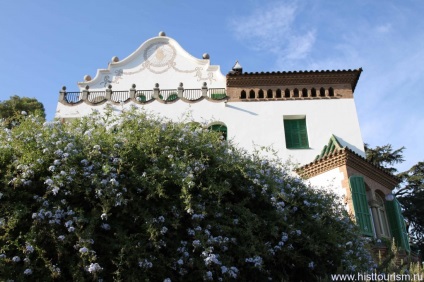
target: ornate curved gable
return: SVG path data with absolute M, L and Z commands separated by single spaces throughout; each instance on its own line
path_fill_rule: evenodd
M 209 55 L 204 54 L 202 59 L 195 58 L 181 47 L 178 42 L 161 32 L 158 36 L 150 39 L 145 42 L 134 52 L 123 60 L 114 57 L 109 64 L 107 69 L 98 69 L 96 76 L 92 79 L 86 76 L 86 81 L 78 83 L 81 90 L 88 85 L 91 90 L 97 89 L 104 90 L 110 83 L 114 90 L 127 90 L 131 88 L 132 84 L 136 84 L 138 89 L 152 89 L 157 82 L 162 89 L 176 89 L 182 81 L 186 89 L 194 88 L 199 89 L 205 81 L 209 87 L 218 88 L 225 88 L 226 82 L 226 77 L 221 73 L 219 65 L 210 65 Z

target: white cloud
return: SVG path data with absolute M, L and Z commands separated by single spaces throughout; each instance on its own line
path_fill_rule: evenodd
M 246 44 L 251 48 L 260 51 L 270 52 L 276 55 L 279 62 L 285 59 L 300 59 L 305 57 L 310 51 L 315 41 L 316 35 L 315 30 L 308 30 L 302 33 L 295 29 L 295 24 L 298 8 L 296 4 L 292 3 L 288 4 L 279 2 L 265 5 L 248 16 L 240 17 L 235 19 L 230 22 L 231 26 L 235 33 L 236 38 Z
M 392 25 L 389 23 L 387 23 L 383 25 L 380 25 L 375 28 L 376 32 L 381 33 L 387 33 L 391 31 L 392 29 Z

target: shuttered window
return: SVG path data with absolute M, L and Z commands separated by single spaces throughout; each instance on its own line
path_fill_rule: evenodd
M 389 222 L 391 233 L 395 240 L 397 246 L 409 252 L 410 252 L 410 247 L 409 243 L 408 236 L 405 224 L 405 220 L 402 215 L 400 205 L 396 198 L 392 201 L 386 201 L 386 207 L 387 217 Z
M 368 236 L 373 236 L 373 230 L 370 212 L 366 195 L 366 190 L 364 180 L 362 176 L 352 176 L 349 178 L 350 190 L 352 195 L 352 199 L 354 208 L 355 216 L 357 224 L 358 224 L 363 235 Z
M 216 124 L 211 126 L 207 129 L 219 132 L 221 132 L 224 138 L 224 140 L 227 140 L 227 127 L 225 125 L 221 124 Z
M 286 148 L 291 149 L 300 149 L 309 148 L 307 132 L 306 123 L 306 119 L 285 119 L 284 122 L 285 137 L 286 143 Z

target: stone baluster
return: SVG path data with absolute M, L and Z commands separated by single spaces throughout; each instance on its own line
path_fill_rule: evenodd
M 202 97 L 207 97 L 208 90 L 207 85 L 206 81 L 205 83 L 204 81 L 202 88 L 201 87 L 202 93 Z
M 132 88 L 130 90 L 130 99 L 133 100 L 135 99 L 136 89 L 136 84 L 132 84 Z
M 66 98 L 66 86 L 63 86 L 59 93 L 60 94 L 59 97 L 59 102 L 63 103 L 67 103 Z
M 154 99 L 158 99 L 159 97 L 160 90 L 159 87 L 159 83 L 155 83 L 155 87 L 153 89 L 153 97 Z
M 106 100 L 110 101 L 111 100 L 112 90 L 112 86 L 113 85 L 109 84 L 107 89 L 106 90 Z
M 82 91 L 82 95 L 81 100 L 84 101 L 88 101 L 89 89 L 89 85 L 86 85 L 85 89 Z
M 178 97 L 181 98 L 183 97 L 184 87 L 183 89 L 183 84 L 181 81 L 178 88 Z

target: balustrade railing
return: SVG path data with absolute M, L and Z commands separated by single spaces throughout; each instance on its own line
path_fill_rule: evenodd
M 104 91 L 91 91 L 89 92 L 88 93 L 88 101 L 92 103 L 97 103 L 101 102 L 106 99 L 106 92 Z
M 128 91 L 113 91 L 111 95 L 111 100 L 115 102 L 123 102 L 130 98 L 130 92 Z
M 202 90 L 200 89 L 184 89 L 183 96 L 185 98 L 189 100 L 196 100 L 202 97 Z
M 106 100 L 117 103 L 124 102 L 130 99 L 142 103 L 147 102 L 153 99 L 160 99 L 164 101 L 173 101 L 179 98 L 183 98 L 190 101 L 198 100 L 203 97 L 218 100 L 223 99 L 227 97 L 225 88 L 207 88 L 206 83 L 204 83 L 202 87 L 198 89 L 184 89 L 182 82 L 177 89 L 160 89 L 157 82 L 152 90 L 137 90 L 135 83 L 129 91 L 113 91 L 110 84 L 107 89 L 103 91 L 90 91 L 88 85 L 82 92 L 67 92 L 64 86 L 60 92 L 60 96 L 59 101 L 65 104 L 73 104 L 85 101 L 94 104 L 102 102 Z
M 209 88 L 208 91 L 208 95 L 210 98 L 218 100 L 223 99 L 226 97 L 226 92 L 225 88 Z
M 166 101 L 172 101 L 177 99 L 178 97 L 178 90 L 176 89 L 160 89 L 159 94 L 159 98 Z
M 81 92 L 66 92 L 66 94 L 65 99 L 67 103 L 73 104 L 79 102 L 81 99 Z
M 135 97 L 137 101 L 141 102 L 145 102 L 150 100 L 153 99 L 153 90 L 137 90 L 135 93 Z

